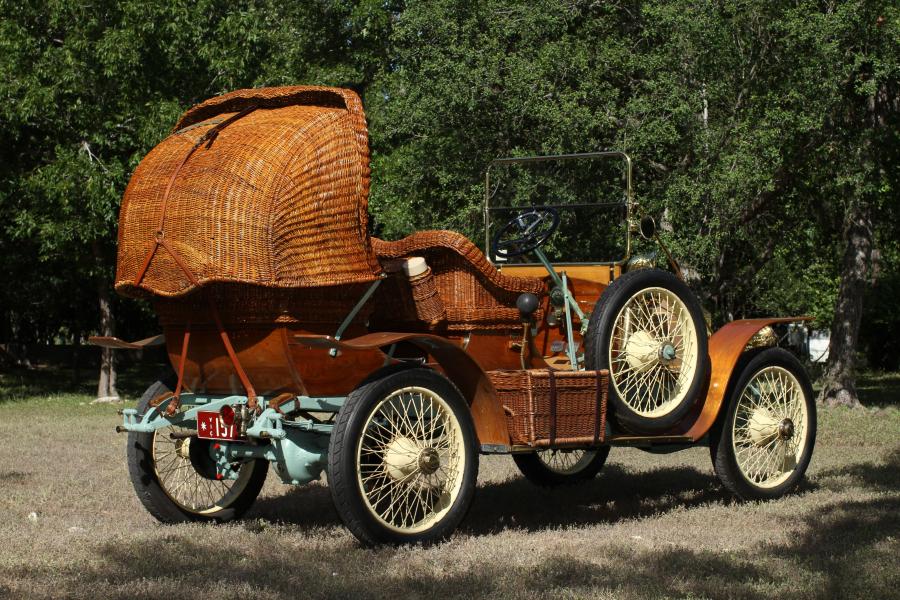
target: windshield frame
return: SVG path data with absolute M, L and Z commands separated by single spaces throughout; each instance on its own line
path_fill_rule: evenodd
M 511 207 L 490 207 L 490 201 L 493 195 L 491 191 L 491 172 L 493 168 L 503 165 L 590 159 L 621 159 L 625 165 L 625 190 L 624 201 L 614 202 L 600 202 L 563 205 L 563 207 L 616 207 L 625 205 L 626 235 L 625 256 L 619 260 L 579 262 L 558 262 L 553 264 L 564 265 L 616 265 L 625 264 L 631 256 L 631 247 L 632 217 L 636 209 L 632 183 L 632 161 L 627 153 L 619 151 L 598 151 L 581 153 L 497 158 L 490 162 L 485 171 L 485 192 L 483 208 L 484 228 L 484 253 L 488 260 L 496 266 L 529 266 L 541 263 L 507 263 L 503 261 L 495 261 L 490 250 L 491 215 L 495 212 L 509 211 Z

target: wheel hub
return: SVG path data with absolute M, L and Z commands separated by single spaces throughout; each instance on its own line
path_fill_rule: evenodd
M 628 364 L 633 370 L 640 373 L 645 372 L 653 368 L 657 364 L 659 355 L 659 343 L 652 334 L 644 330 L 641 330 L 634 333 L 629 337 L 624 349 L 625 357 Z
M 663 364 L 668 364 L 675 360 L 676 356 L 676 351 L 674 347 L 671 343 L 667 341 L 662 344 L 659 349 L 659 361 Z
M 748 421 L 748 429 L 749 437 L 756 446 L 765 446 L 774 438 L 779 435 L 780 422 L 766 410 L 762 409 L 755 409 L 752 413 Z
M 396 480 L 402 480 L 408 477 L 417 467 L 421 461 L 421 457 L 422 451 L 417 443 L 409 437 L 398 437 L 388 444 L 385 450 L 384 457 L 384 461 L 385 467 L 390 477 Z
M 792 438 L 795 432 L 795 427 L 793 422 L 790 418 L 786 418 L 781 421 L 778 430 L 778 434 L 781 439 L 786 440 Z
M 437 471 L 440 466 L 440 457 L 436 449 L 428 447 L 422 450 L 419 456 L 418 461 L 419 469 L 426 474 L 431 474 Z
M 186 438 L 176 442 L 176 451 L 179 457 L 183 459 L 190 459 L 190 438 Z

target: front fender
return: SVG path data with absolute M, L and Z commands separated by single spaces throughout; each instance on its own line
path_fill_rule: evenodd
M 728 323 L 717 331 L 709 338 L 708 347 L 710 362 L 710 375 L 706 396 L 700 415 L 685 434 L 695 442 L 708 433 L 720 412 L 734 369 L 751 338 L 764 327 L 776 324 L 813 320 L 809 317 L 786 317 L 784 318 L 763 318 L 738 320 Z

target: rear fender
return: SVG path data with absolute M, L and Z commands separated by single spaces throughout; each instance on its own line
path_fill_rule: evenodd
M 764 318 L 739 320 L 728 323 L 717 331 L 709 338 L 708 349 L 710 360 L 710 376 L 705 400 L 700 415 L 685 434 L 695 442 L 708 433 L 721 412 L 731 381 L 735 374 L 734 370 L 752 337 L 764 327 L 776 324 L 809 321 L 812 317 L 788 317 L 784 318 Z
M 464 349 L 444 338 L 428 334 L 406 333 L 372 333 L 344 341 L 327 336 L 295 336 L 297 342 L 305 346 L 329 348 L 352 351 L 377 349 L 403 342 L 412 344 L 433 357 L 447 376 L 458 388 L 469 404 L 477 436 L 483 451 L 486 447 L 496 451 L 509 450 L 510 440 L 505 415 L 496 398 L 496 392 L 487 375 L 474 359 Z

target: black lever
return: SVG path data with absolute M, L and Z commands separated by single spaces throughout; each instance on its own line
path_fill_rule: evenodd
M 521 315 L 523 321 L 530 321 L 534 312 L 539 308 L 539 301 L 537 295 L 530 293 L 523 293 L 518 296 L 516 303 L 518 309 Z

